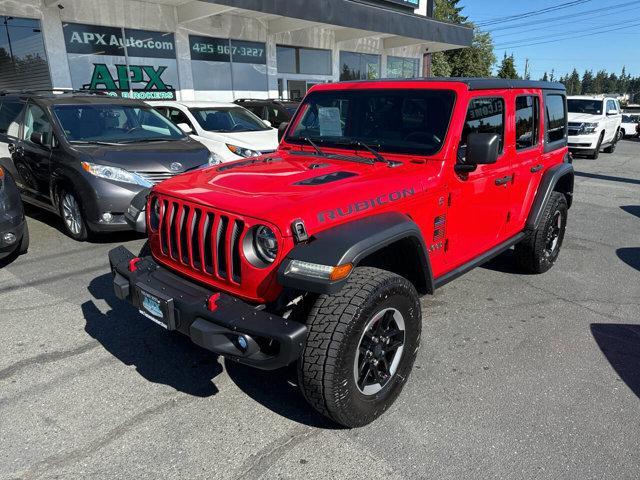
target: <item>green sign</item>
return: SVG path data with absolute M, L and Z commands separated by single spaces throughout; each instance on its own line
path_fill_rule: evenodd
M 129 65 L 115 64 L 115 76 L 106 64 L 98 63 L 94 67 L 90 83 L 82 87 L 91 90 L 104 91 L 119 96 L 130 98 L 137 98 L 145 100 L 170 99 L 175 99 L 175 91 L 172 86 L 165 83 L 162 78 L 162 74 L 166 71 L 167 66 L 137 65 Z

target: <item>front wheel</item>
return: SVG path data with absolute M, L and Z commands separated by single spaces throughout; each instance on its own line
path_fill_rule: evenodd
M 604 132 L 602 132 L 596 145 L 595 151 L 590 155 L 591 159 L 595 160 L 599 158 L 600 151 L 604 138 Z
M 356 268 L 340 292 L 333 295 L 321 295 L 316 301 L 308 317 L 309 334 L 298 368 L 299 383 L 304 397 L 319 412 L 345 427 L 357 427 L 369 424 L 385 412 L 393 403 L 401 391 L 411 371 L 420 341 L 421 327 L 421 312 L 418 294 L 412 284 L 404 278 L 380 269 L 364 267 Z
M 620 139 L 620 135 L 618 131 L 612 141 L 612 142 L 609 146 L 604 149 L 604 152 L 609 154 L 614 153 L 617 145 L 617 143 Z
M 18 252 L 20 255 L 25 254 L 28 252 L 30 242 L 30 238 L 28 226 L 25 219 L 25 226 L 22 238 L 21 239 L 19 247 Z
M 529 231 L 524 239 L 515 246 L 515 257 L 522 269 L 530 273 L 544 273 L 551 268 L 557 259 L 563 242 L 566 228 L 568 208 L 565 196 L 558 192 L 553 192 L 545 207 L 539 227 L 535 230 Z
M 72 191 L 62 191 L 60 196 L 59 207 L 66 233 L 75 240 L 80 241 L 85 241 L 88 237 L 88 229 L 82 213 L 82 209 L 77 197 Z

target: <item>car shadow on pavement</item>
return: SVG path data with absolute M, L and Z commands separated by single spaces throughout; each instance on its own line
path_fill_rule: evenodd
M 640 325 L 618 324 L 605 324 L 595 323 L 591 325 L 591 332 L 600 349 L 620 378 L 633 392 L 636 396 L 640 397 Z
M 94 298 L 106 301 L 111 310 L 103 314 L 93 301 L 84 302 L 81 307 L 86 321 L 85 330 L 88 334 L 102 344 L 105 349 L 126 365 L 135 366 L 137 372 L 150 382 L 167 385 L 187 394 L 199 397 L 208 397 L 216 394 L 218 390 L 212 380 L 223 371 L 216 355 L 195 345 L 187 338 L 178 333 L 168 332 L 141 315 L 131 305 L 117 299 L 114 294 L 111 273 L 93 279 L 88 288 Z
M 627 183 L 633 184 L 640 185 L 640 179 L 637 179 L 622 177 L 607 175 L 593 173 L 583 172 L 575 172 L 575 177 L 584 177 L 594 179 L 598 179 L 608 181 Z
M 620 248 L 616 250 L 617 257 L 631 267 L 639 271 L 640 271 L 640 247 L 628 247 L 626 248 Z
M 621 209 L 626 212 L 639 218 L 640 218 L 640 205 L 627 205 L 625 206 L 620 206 Z
M 481 268 L 498 272 L 511 274 L 526 275 L 531 274 L 520 268 L 515 258 L 515 253 L 513 249 L 509 249 L 481 266 Z
M 225 359 L 225 368 L 230 378 L 243 392 L 262 405 L 277 414 L 290 420 L 309 426 L 325 429 L 339 429 L 343 428 L 317 412 L 306 402 L 297 386 L 296 370 L 295 365 L 272 371 L 262 371 Z

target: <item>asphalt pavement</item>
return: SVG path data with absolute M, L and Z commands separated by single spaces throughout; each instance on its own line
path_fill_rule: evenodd
M 624 140 L 614 154 L 602 154 L 598 160 L 576 159 L 575 199 L 562 252 L 556 266 L 545 275 L 521 275 L 513 266 L 508 252 L 423 299 L 423 342 L 410 380 L 393 408 L 371 426 L 353 430 L 339 429 L 312 411 L 292 384 L 290 371 L 263 373 L 225 361 L 150 322 L 113 296 L 106 251 L 120 243 L 136 251 L 144 241 L 134 235 L 119 235 L 97 243 L 76 243 L 63 235 L 58 218 L 30 207 L 28 220 L 32 238 L 30 252 L 0 269 L 0 478 L 217 479 L 435 478 L 530 479 L 638 479 L 640 466 L 640 140 Z

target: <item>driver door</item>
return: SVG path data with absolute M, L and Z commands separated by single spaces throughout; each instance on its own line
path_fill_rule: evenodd
M 49 201 L 51 147 L 53 140 L 53 133 L 51 123 L 45 111 L 36 104 L 30 103 L 25 112 L 20 142 L 13 152 L 12 157 L 27 188 L 35 196 L 43 201 Z M 31 140 L 34 134 L 43 134 L 44 144 L 40 145 Z
M 513 168 L 507 154 L 510 146 L 505 145 L 507 119 L 511 114 L 507 109 L 509 95 L 502 92 L 488 92 L 484 95 L 472 98 L 468 105 L 467 114 L 461 137 L 458 153 L 458 162 L 464 163 L 466 152 L 466 139 L 469 133 L 489 133 L 498 134 L 501 138 L 501 152 L 495 164 L 478 165 L 474 171 L 467 173 L 455 173 L 451 164 L 450 205 L 447 215 L 447 232 L 446 263 L 453 268 L 460 266 L 486 252 L 501 242 L 508 219 L 510 190 L 514 177 Z

